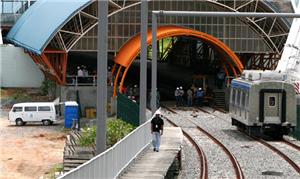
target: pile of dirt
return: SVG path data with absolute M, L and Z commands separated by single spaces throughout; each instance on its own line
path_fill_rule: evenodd
M 46 96 L 42 95 L 40 89 L 38 88 L 8 88 L 2 89 L 4 88 L 0 89 L 0 94 L 1 104 L 0 104 L 2 109 L 7 109 L 11 108 L 13 104 L 17 103 L 26 102 L 47 102 L 55 100 Z

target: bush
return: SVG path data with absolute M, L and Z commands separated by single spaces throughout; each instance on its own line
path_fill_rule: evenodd
M 93 128 L 86 127 L 88 128 L 84 128 L 82 134 L 82 138 L 80 138 L 79 143 L 82 146 L 93 146 L 91 145 L 95 144 L 96 136 L 96 126 L 91 127 Z
M 107 122 L 107 131 L 106 135 L 107 139 L 107 146 L 109 147 L 113 145 L 124 137 L 128 134 L 133 130 L 134 130 L 134 126 L 119 119 L 109 119 Z M 91 146 L 95 144 L 96 138 L 96 126 L 91 127 L 93 128 L 84 128 L 83 130 L 82 137 L 79 141 L 79 144 L 83 146 Z
M 107 145 L 110 146 L 114 145 L 116 143 L 128 134 L 133 130 L 134 130 L 134 126 L 122 120 L 118 119 L 114 120 L 108 120 L 107 125 L 107 135 L 106 133 L 107 139 Z
M 46 95 L 50 96 L 53 95 L 53 94 L 55 90 L 55 82 L 50 80 L 44 80 L 42 83 L 41 87 L 41 91 L 42 95 L 46 96 Z

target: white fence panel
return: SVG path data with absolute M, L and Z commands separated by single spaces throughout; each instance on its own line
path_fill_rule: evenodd
M 102 179 L 109 179 L 116 178 L 140 152 L 151 142 L 152 138 L 150 130 L 151 125 L 150 122 L 152 120 L 148 120 L 147 122 L 137 128 L 117 143 L 112 147 L 104 152 L 96 156 L 87 162 L 73 170 L 70 171 L 57 179 L 95 179 L 93 178 Z

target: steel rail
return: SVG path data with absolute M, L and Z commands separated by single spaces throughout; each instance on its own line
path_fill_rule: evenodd
M 190 119 L 186 119 L 188 120 L 195 125 L 196 125 L 197 129 L 203 133 L 216 143 L 217 145 L 221 147 L 221 148 L 226 154 L 229 158 L 234 168 L 234 169 L 236 176 L 237 179 L 243 179 L 245 178 L 243 172 L 239 163 L 235 157 L 221 142 L 208 132 L 202 128 L 197 124 L 191 120 Z M 175 114 L 179 114 L 177 112 L 172 109 L 169 108 L 164 106 L 164 108 Z
M 300 174 L 300 166 L 299 166 L 286 155 L 275 147 L 262 139 L 257 138 L 252 136 L 250 136 L 246 134 L 248 137 L 253 139 L 262 144 L 276 153 L 286 161 Z M 291 147 L 299 151 L 300 151 L 300 146 L 299 146 L 288 141 L 286 140 L 284 140 L 280 142 L 282 142 Z M 218 116 L 211 113 L 209 113 L 215 116 L 216 116 L 221 119 L 224 119 Z M 203 109 L 196 108 L 198 109 L 206 112 L 208 112 Z M 244 134 L 246 133 L 242 131 L 241 131 L 240 132 Z
M 203 150 L 191 136 L 183 129 L 182 129 L 184 136 L 189 140 L 191 144 L 195 147 L 200 159 L 200 164 L 201 170 L 200 179 L 208 179 L 208 169 L 207 160 L 205 154 Z M 167 120 L 170 124 L 174 126 L 179 127 L 178 125 L 177 125 L 168 118 L 164 116 L 162 117 Z
M 272 150 L 272 151 L 276 153 L 286 161 L 295 169 L 298 174 L 300 174 L 300 167 L 292 160 L 286 155 L 278 149 L 272 145 L 262 139 L 257 138 L 255 137 L 251 137 L 254 139 L 258 142 Z
M 300 152 L 300 146 L 297 145 L 287 140 L 283 139 L 282 142 L 287 145 L 295 149 Z

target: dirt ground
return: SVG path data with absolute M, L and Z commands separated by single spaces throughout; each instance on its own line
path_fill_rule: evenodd
M 0 179 L 37 179 L 44 175 L 48 173 L 55 164 L 63 163 L 63 151 L 65 140 L 66 133 L 62 131 L 63 124 L 56 124 L 52 126 L 43 126 L 39 124 L 27 124 L 21 127 L 18 127 L 8 122 L 8 118 L 7 111 L 0 111 Z

